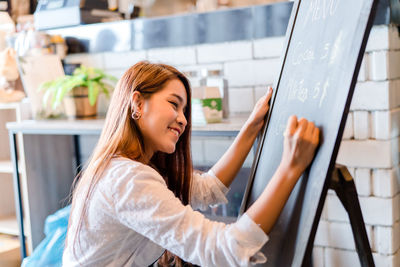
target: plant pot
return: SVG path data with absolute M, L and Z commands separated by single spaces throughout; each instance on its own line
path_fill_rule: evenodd
M 64 99 L 64 106 L 67 117 L 72 118 L 87 118 L 96 117 L 97 113 L 97 102 L 92 106 L 90 105 L 88 95 L 88 87 L 75 87 Z

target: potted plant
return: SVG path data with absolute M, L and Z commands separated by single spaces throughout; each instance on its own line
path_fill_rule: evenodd
M 80 66 L 74 70 L 73 75 L 66 75 L 44 83 L 38 89 L 44 91 L 43 100 L 43 104 L 46 106 L 49 100 L 52 108 L 56 110 L 63 101 L 66 115 L 71 118 L 80 118 L 93 117 L 97 115 L 97 100 L 100 93 L 104 93 L 108 98 L 117 79 L 110 75 L 104 73 L 101 69 L 90 67 Z

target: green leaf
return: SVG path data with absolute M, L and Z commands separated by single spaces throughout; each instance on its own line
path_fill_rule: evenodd
M 101 83 L 100 86 L 102 90 L 102 94 L 103 93 L 105 94 L 107 98 L 110 98 L 110 94 L 109 91 L 110 91 L 104 83 Z
M 46 108 L 47 106 L 47 104 L 52 93 L 52 91 L 49 90 L 45 91 L 45 92 L 43 96 L 42 102 L 43 108 Z
M 66 79 L 58 83 L 54 88 L 54 92 L 52 100 L 53 108 L 54 109 L 56 109 L 61 103 L 65 95 L 68 91 L 72 90 L 72 88 L 69 88 L 68 85 L 68 79 Z
M 96 102 L 100 91 L 100 87 L 98 83 L 93 82 L 89 82 L 88 88 L 88 92 L 89 102 L 91 106 L 94 106 Z

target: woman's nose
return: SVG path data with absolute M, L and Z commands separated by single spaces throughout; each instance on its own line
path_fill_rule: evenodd
M 177 118 L 177 120 L 178 124 L 184 127 L 187 125 L 187 121 L 184 113 L 182 112 L 180 112 Z

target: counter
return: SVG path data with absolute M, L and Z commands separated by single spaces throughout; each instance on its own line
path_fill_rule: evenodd
M 19 122 L 13 122 L 7 123 L 8 130 L 13 133 L 35 134 L 58 135 L 75 135 L 79 134 L 94 135 L 100 135 L 104 123 L 104 119 L 94 119 L 92 120 L 27 120 Z M 221 123 L 208 124 L 204 126 L 192 126 L 192 135 L 197 136 L 207 136 L 208 132 L 212 132 L 212 135 L 235 135 L 239 131 L 246 120 L 248 116 L 236 116 L 225 120 Z

